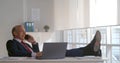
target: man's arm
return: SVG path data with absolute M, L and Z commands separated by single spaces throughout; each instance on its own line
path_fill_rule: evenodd
M 26 40 L 32 44 L 32 48 L 33 52 L 37 53 L 36 54 L 36 57 L 38 57 L 42 56 L 42 52 L 39 51 L 39 47 L 38 44 L 33 37 L 34 36 L 32 36 L 28 34 L 26 34 L 25 39 Z
M 10 41 L 7 41 L 6 45 L 8 53 L 9 56 L 20 57 L 27 57 L 25 56 L 30 57 L 31 55 L 32 54 L 28 52 L 24 50 L 24 49 L 21 45 L 21 44 L 16 42 L 12 40 L 8 40 Z
M 34 43 L 36 44 L 32 44 L 32 48 L 34 52 L 41 52 L 39 51 L 39 47 L 38 43 Z

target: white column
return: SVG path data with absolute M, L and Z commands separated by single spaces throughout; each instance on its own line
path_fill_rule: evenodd
M 120 0 L 117 0 L 117 8 L 118 6 L 117 13 L 118 11 L 117 16 L 117 20 L 118 18 L 117 23 L 118 24 L 120 24 Z

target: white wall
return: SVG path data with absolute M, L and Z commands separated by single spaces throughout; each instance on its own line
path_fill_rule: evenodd
M 6 46 L 6 42 L 8 39 L 12 39 L 11 31 L 12 27 L 16 24 L 21 24 L 23 20 L 23 3 L 22 5 L 23 1 L 21 0 L 0 0 L 0 23 L 1 21 L 0 26 L 0 48 L 1 48 L 0 52 L 0 56 L 7 56 Z
M 46 25 L 50 26 L 50 31 L 53 31 L 54 29 L 54 25 L 53 27 L 54 23 L 54 18 L 53 20 L 54 16 L 54 12 L 53 14 L 54 10 L 54 8 L 53 10 L 54 6 L 53 2 L 54 4 L 53 0 L 24 0 L 25 4 L 24 2 L 24 6 L 25 10 L 24 9 L 25 13 L 25 20 L 28 21 L 32 21 L 31 17 L 32 17 L 32 9 L 38 9 L 41 11 L 39 12 L 40 16 L 39 14 L 40 20 L 36 21 L 33 21 L 35 24 L 35 28 L 37 28 L 40 32 L 45 30 L 43 28 L 45 24 Z
M 54 29 L 57 30 L 65 29 L 69 28 L 69 0 L 54 0 Z
M 117 7 L 118 5 L 118 16 L 117 14 L 118 18 L 117 16 L 118 20 L 118 24 L 120 24 L 120 0 L 117 0 L 117 5 L 118 3 Z
M 90 27 L 90 11 L 89 7 L 90 9 L 89 4 L 89 0 L 84 0 L 84 8 L 83 6 L 84 10 L 84 27 Z
M 70 28 L 80 28 L 89 27 L 89 0 L 69 0 L 69 18 L 70 24 Z
M 88 27 L 89 25 L 89 0 L 54 0 L 54 21 L 55 25 L 54 23 L 55 29 L 55 30 L 68 29 L 75 28 L 79 28 Z

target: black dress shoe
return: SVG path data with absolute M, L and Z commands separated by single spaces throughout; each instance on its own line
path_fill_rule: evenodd
M 96 31 L 95 38 L 94 48 L 94 52 L 96 52 L 100 50 L 100 47 L 101 35 L 100 31 Z
M 101 35 L 100 31 L 96 31 L 96 33 L 92 41 L 85 47 L 84 48 L 84 56 L 101 56 L 101 52 L 100 48 L 101 44 L 100 45 L 101 39 Z
M 101 50 L 98 51 L 93 54 L 96 56 L 97 56 L 101 57 L 102 55 L 102 54 Z

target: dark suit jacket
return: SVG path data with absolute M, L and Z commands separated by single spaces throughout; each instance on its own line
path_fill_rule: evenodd
M 18 40 L 12 39 L 14 40 L 8 40 L 6 44 L 7 49 L 8 53 L 9 56 L 18 57 L 31 57 L 31 53 L 26 50 L 22 44 L 17 41 Z M 39 52 L 39 50 L 38 43 L 34 44 L 33 43 L 31 48 L 27 43 L 27 45 L 35 52 Z

